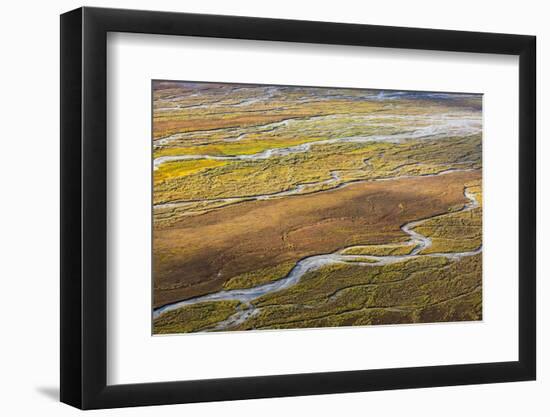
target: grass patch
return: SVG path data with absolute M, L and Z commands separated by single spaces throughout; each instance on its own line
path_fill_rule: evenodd
M 373 259 L 365 257 L 357 257 L 359 258 L 354 258 L 348 259 L 344 262 L 348 263 L 375 263 L 378 261 Z
M 351 265 L 332 265 L 306 274 L 297 285 L 277 293 L 260 298 L 254 304 L 261 308 L 259 313 L 237 328 L 241 330 L 253 328 L 297 328 L 404 323 L 421 323 L 447 321 L 481 320 L 481 255 L 476 255 L 456 261 L 449 261 L 443 258 L 417 258 L 404 262 L 382 266 L 363 267 Z
M 364 255 L 377 256 L 400 255 L 405 255 L 409 254 L 413 250 L 415 246 L 414 245 L 392 244 L 387 245 L 375 245 L 357 246 L 344 249 L 341 253 L 345 255 Z
M 248 155 L 256 154 L 269 149 L 275 149 L 288 147 L 316 141 L 320 138 L 312 138 L 303 137 L 299 138 L 287 139 L 283 138 L 279 139 L 247 141 L 231 142 L 225 142 L 192 147 L 162 147 L 155 151 L 154 157 L 177 155 L 198 155 L 221 156 Z
M 240 302 L 236 301 L 218 301 L 214 302 L 204 302 L 182 307 L 176 310 L 166 312 L 153 321 L 153 334 L 185 333 L 201 331 L 210 327 L 221 321 L 225 320 L 235 313 Z
M 202 159 L 200 160 L 194 160 L 172 161 L 164 163 L 156 170 L 154 172 L 154 182 L 156 186 L 162 182 L 170 179 L 182 177 L 206 170 L 206 169 L 223 166 L 228 162 L 212 160 Z
M 481 181 L 474 181 L 465 189 L 474 195 L 480 206 L 471 210 L 462 212 L 457 212 L 435 217 L 426 221 L 415 228 L 415 231 L 431 238 L 432 240 L 432 245 L 421 252 L 422 254 L 463 252 L 476 250 L 482 245 L 482 204 Z
M 263 268 L 236 276 L 224 283 L 223 288 L 228 290 L 233 289 L 240 289 L 249 288 L 284 278 L 291 270 L 294 266 L 296 262 L 287 262 L 271 267 Z

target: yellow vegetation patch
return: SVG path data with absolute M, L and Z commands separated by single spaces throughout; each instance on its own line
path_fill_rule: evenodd
M 223 285 L 224 289 L 237 289 L 250 288 L 265 283 L 277 280 L 285 277 L 291 270 L 296 263 L 292 261 L 271 267 L 263 268 L 236 276 L 232 278 Z
M 230 142 L 199 146 L 185 147 L 161 148 L 155 151 L 155 157 L 171 155 L 198 155 L 221 156 L 250 155 L 262 152 L 269 149 L 275 149 L 298 145 L 319 140 L 318 138 L 303 138 L 285 139 L 259 140 L 236 142 Z
M 345 255 L 364 255 L 377 256 L 400 255 L 407 255 L 414 249 L 415 245 L 395 245 L 375 245 L 357 246 L 344 249 L 341 253 Z
M 235 313 L 240 303 L 239 301 L 218 301 L 216 302 L 206 302 L 185 306 L 175 310 L 166 312 L 154 320 L 153 325 L 153 334 L 159 334 L 180 333 L 201 331 L 210 328 L 221 321 L 225 320 Z
M 424 323 L 446 321 L 480 320 L 482 316 L 481 305 L 481 255 L 476 255 L 453 262 L 437 257 L 421 257 L 398 263 L 379 266 L 363 267 L 352 265 L 330 265 L 307 273 L 296 285 L 275 293 L 266 295 L 252 302 L 260 311 L 246 321 L 230 330 L 297 328 L 406 323 Z
M 471 210 L 452 213 L 435 217 L 426 221 L 414 229 L 415 231 L 431 238 L 432 244 L 430 247 L 422 251 L 420 254 L 462 252 L 477 250 L 482 244 L 482 204 L 481 181 L 475 181 L 467 184 L 466 191 L 473 194 L 479 206 Z
M 188 160 L 167 162 L 161 165 L 158 169 L 154 171 L 154 179 L 155 185 L 166 180 L 185 176 L 199 172 L 209 168 L 218 167 L 227 164 L 227 161 L 222 161 L 202 159 L 200 160 Z

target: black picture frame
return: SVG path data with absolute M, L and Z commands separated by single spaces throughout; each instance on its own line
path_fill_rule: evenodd
M 88 409 L 276 397 L 533 380 L 536 376 L 536 117 L 536 38 L 532 36 L 272 19 L 96 8 L 84 7 L 61 15 L 61 368 L 61 401 L 82 409 Z M 122 32 L 278 41 L 516 55 L 519 59 L 519 354 L 519 361 L 302 374 L 263 376 L 107 386 L 107 180 L 106 41 L 108 32 Z

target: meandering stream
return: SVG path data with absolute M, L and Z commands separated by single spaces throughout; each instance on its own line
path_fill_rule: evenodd
M 444 175 L 456 172 L 465 172 L 475 170 L 472 168 L 450 168 L 434 174 L 407 175 L 365 179 L 353 179 L 345 181 L 341 178 L 343 170 L 332 170 L 329 172 L 330 178 L 316 182 L 310 182 L 299 184 L 288 190 L 273 193 L 244 196 L 239 196 L 219 198 L 173 201 L 154 205 L 154 210 L 177 208 L 188 206 L 197 203 L 215 203 L 231 204 L 248 201 L 266 200 L 295 195 L 302 194 L 306 194 L 307 189 L 318 189 L 321 187 L 330 186 L 322 191 L 325 192 L 333 191 L 353 184 L 364 182 L 369 182 L 388 181 L 396 179 L 401 179 L 436 176 Z M 473 163 L 476 161 L 463 161 L 456 164 L 466 164 Z M 364 160 L 365 166 L 369 164 L 368 159 Z
M 165 305 L 154 310 L 152 318 L 156 318 L 165 313 L 185 306 L 210 301 L 240 301 L 243 305 L 240 310 L 227 319 L 219 323 L 213 328 L 208 330 L 221 330 L 243 322 L 259 311 L 250 302 L 262 296 L 283 290 L 297 284 L 304 275 L 309 272 L 330 264 L 354 262 L 353 264 L 367 267 L 385 265 L 404 261 L 422 256 L 437 257 L 443 257 L 455 260 L 468 256 L 472 256 L 481 252 L 482 246 L 473 251 L 448 253 L 435 253 L 423 255 L 419 253 L 433 245 L 431 239 L 413 230 L 430 218 L 415 221 L 402 225 L 401 230 L 408 235 L 409 239 L 401 244 L 415 246 L 409 254 L 401 255 L 373 256 L 369 255 L 349 255 L 341 253 L 347 248 L 332 253 L 315 255 L 301 259 L 285 277 L 275 281 L 245 289 L 225 290 Z M 465 187 L 464 195 L 469 200 L 459 212 L 469 211 L 479 206 L 474 194 L 468 192 Z M 470 171 L 466 169 L 454 169 L 429 176 L 442 175 L 450 172 L 461 171 Z
M 262 160 L 297 153 L 308 152 L 312 146 L 319 145 L 325 145 L 337 143 L 364 142 L 387 142 L 398 143 L 404 140 L 428 138 L 438 138 L 458 136 L 469 136 L 477 134 L 481 132 L 481 124 L 479 119 L 475 118 L 465 118 L 459 119 L 448 117 L 440 117 L 437 124 L 432 124 L 421 127 L 413 127 L 414 123 L 407 129 L 400 133 L 381 135 L 371 135 L 340 137 L 332 139 L 318 140 L 288 147 L 267 149 L 261 152 L 254 154 L 232 155 L 221 155 L 195 154 L 161 156 L 154 159 L 153 166 L 155 171 L 163 164 L 169 162 L 189 160 L 200 160 L 239 161 Z M 289 123 L 292 119 L 287 121 L 277 122 L 280 124 Z M 166 142 L 167 138 L 158 140 Z M 325 118 L 332 116 L 322 116 Z
M 413 127 L 420 120 L 429 120 L 437 123 L 390 135 L 373 135 L 344 137 L 315 141 L 293 146 L 280 148 L 271 148 L 255 154 L 245 155 L 230 155 L 218 156 L 205 154 L 160 156 L 154 159 L 153 165 L 155 171 L 164 163 L 175 161 L 204 159 L 211 160 L 243 161 L 267 159 L 297 153 L 308 152 L 312 146 L 350 142 L 374 142 L 378 141 L 399 142 L 405 140 L 425 138 L 436 138 L 458 136 L 468 136 L 478 134 L 481 130 L 480 120 L 476 117 L 463 117 L 458 119 L 451 114 L 443 114 L 436 117 L 430 116 L 374 115 L 361 116 L 366 119 L 374 118 L 379 119 L 411 119 Z M 324 187 L 335 189 L 357 182 L 366 180 L 360 179 L 343 182 L 341 178 L 341 170 L 332 170 L 328 179 L 317 182 L 299 184 L 288 190 L 266 194 L 247 196 L 235 196 L 223 198 L 218 198 L 172 201 L 154 205 L 154 210 L 163 209 L 181 208 L 198 203 L 231 204 L 246 201 L 271 199 L 305 193 L 309 189 Z M 265 125 L 261 128 L 269 131 L 296 121 L 296 119 L 289 119 Z M 181 133 L 158 140 L 157 143 L 164 144 L 177 139 Z M 338 115 L 311 116 L 307 120 L 327 119 L 337 117 Z M 437 174 L 440 175 L 456 171 L 458 169 L 449 169 Z M 371 181 L 390 180 L 394 177 L 372 179 Z M 248 134 L 244 133 L 230 141 L 239 140 Z M 410 176 L 402 176 L 399 178 L 407 178 Z M 369 164 L 367 159 L 364 164 Z M 464 161 L 464 163 L 473 161 Z

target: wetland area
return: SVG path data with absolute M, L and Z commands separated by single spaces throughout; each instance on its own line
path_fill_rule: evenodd
M 482 95 L 472 94 L 166 81 L 153 81 L 153 334 L 161 334 L 465 321 L 482 320 Z

